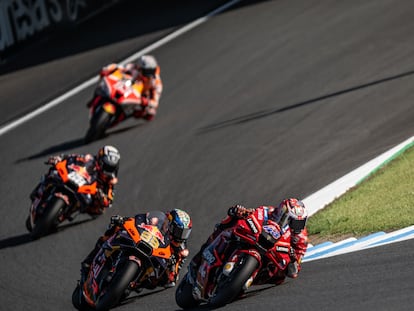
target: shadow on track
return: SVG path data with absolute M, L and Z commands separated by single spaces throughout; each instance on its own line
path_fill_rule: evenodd
M 237 298 L 232 302 L 229 304 L 239 301 L 252 297 L 256 296 L 262 292 L 263 292 L 267 290 L 272 289 L 276 287 L 276 285 L 270 284 L 265 284 L 267 285 L 253 286 L 254 289 L 250 290 L 242 296 L 238 298 Z M 207 304 L 203 304 L 199 306 L 188 310 L 198 311 L 215 310 L 218 308 L 213 308 Z M 217 309 L 222 309 L 226 307 L 224 306 Z M 176 309 L 176 311 L 182 310 L 184 309 Z
M 81 146 L 88 145 L 84 142 L 84 138 L 79 138 L 73 140 L 56 145 L 48 148 L 42 151 L 24 158 L 18 159 L 13 163 L 18 164 L 25 161 L 35 160 L 33 159 L 43 158 L 47 156 L 64 153 L 66 151 L 74 149 Z M 101 139 L 114 135 L 118 135 L 130 130 L 140 127 L 144 125 L 143 123 L 136 124 L 120 128 L 106 133 Z
M 129 305 L 127 304 L 136 303 L 140 301 L 138 300 L 144 297 L 149 296 L 160 293 L 161 292 L 166 290 L 168 289 L 160 288 L 155 288 L 157 289 L 149 290 L 145 290 L 145 292 L 137 294 L 133 294 L 121 302 L 118 306 Z
M 28 232 L 25 234 L 24 234 L 0 240 L 0 249 L 22 245 L 32 242 L 33 242 L 33 240 Z
M 197 132 L 198 135 L 207 133 L 208 132 L 221 129 L 227 127 L 248 122 L 263 118 L 268 117 L 274 114 L 281 113 L 290 110 L 302 107 L 308 105 L 316 103 L 323 100 L 339 96 L 345 94 L 353 92 L 366 88 L 374 86 L 394 80 L 401 79 L 408 76 L 414 75 L 414 69 L 403 73 L 388 77 L 363 84 L 349 88 L 324 95 L 301 102 L 288 106 L 280 108 L 274 109 L 268 109 L 245 115 L 224 121 L 208 125 L 199 129 Z
M 18 246 L 37 241 L 33 239 L 29 233 L 25 233 L 25 234 L 18 235 L 13 237 L 5 238 L 7 239 L 0 240 L 0 250 L 6 248 Z M 49 234 L 47 235 L 52 235 L 72 227 L 75 226 L 85 223 L 89 222 L 95 219 L 96 218 L 88 218 L 82 220 L 70 222 L 59 226 L 55 232 Z

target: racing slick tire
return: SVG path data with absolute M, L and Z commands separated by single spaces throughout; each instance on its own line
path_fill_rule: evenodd
M 221 307 L 228 303 L 232 301 L 243 291 L 243 287 L 246 282 L 257 268 L 259 264 L 256 258 L 246 255 L 242 256 L 229 276 L 224 278 L 218 285 L 216 290 L 216 294 L 209 300 L 209 305 L 215 308 Z
M 115 306 L 125 297 L 125 294 L 128 290 L 129 285 L 134 279 L 137 275 L 139 271 L 139 266 L 134 262 L 128 260 L 115 274 L 108 285 L 106 289 L 104 295 L 100 296 L 96 304 L 96 311 L 106 311 Z
M 53 197 L 47 204 L 41 216 L 36 219 L 34 226 L 31 231 L 30 234 L 33 239 L 37 239 L 50 233 L 56 229 L 59 223 L 59 215 L 66 205 L 66 203 L 62 199 L 57 197 Z
M 84 143 L 89 143 L 96 140 L 101 138 L 104 137 L 106 129 L 107 129 L 109 123 L 112 116 L 108 113 L 102 109 L 100 109 L 100 111 L 93 116 L 90 122 L 90 125 L 88 130 L 84 138 Z
M 88 305 L 84 298 L 79 284 L 78 284 L 74 290 L 72 296 L 72 303 L 74 307 L 78 310 L 86 311 L 89 310 L 93 310 L 93 308 Z
M 193 297 L 192 290 L 193 292 L 193 287 L 189 281 L 188 280 L 188 275 L 186 274 L 176 289 L 175 298 L 177 305 L 183 309 L 191 309 L 196 307 L 201 303 Z

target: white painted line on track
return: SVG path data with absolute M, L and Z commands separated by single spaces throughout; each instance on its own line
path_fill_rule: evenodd
M 206 22 L 210 18 L 220 13 L 242 1 L 243 0 L 233 0 L 212 11 L 206 15 L 175 31 L 165 37 L 143 49 L 120 62 L 121 64 L 125 64 L 134 60 L 140 56 L 148 53 L 171 41 L 189 31 Z M 0 136 L 1 136 L 24 123 L 50 109 L 60 104 L 67 99 L 79 93 L 85 89 L 97 83 L 99 78 L 98 76 L 88 80 L 71 90 L 22 117 L 5 125 L 0 128 Z

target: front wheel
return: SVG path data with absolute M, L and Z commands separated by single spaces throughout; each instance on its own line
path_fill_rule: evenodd
M 184 309 L 189 309 L 197 307 L 200 303 L 200 302 L 195 299 L 194 298 L 192 293 L 193 289 L 193 288 L 192 284 L 188 281 L 188 275 L 186 274 L 181 282 L 177 288 L 175 295 L 175 299 L 178 306 Z
M 32 231 L 32 227 L 30 221 L 30 217 L 29 215 L 26 219 L 26 220 L 25 224 L 28 231 L 30 232 Z
M 103 294 L 99 298 L 96 304 L 96 310 L 101 311 L 107 311 L 112 307 L 118 304 L 128 289 L 129 285 L 135 278 L 138 274 L 139 268 L 135 262 L 131 261 L 127 261 L 124 266 L 119 269 L 115 274 L 111 281 L 105 289 Z
M 35 224 L 30 233 L 33 239 L 37 239 L 48 234 L 52 231 L 56 229 L 59 223 L 59 216 L 62 210 L 65 208 L 66 204 L 62 199 L 57 197 L 53 197 L 47 204 L 42 214 L 35 220 Z
M 210 299 L 209 303 L 211 307 L 217 308 L 223 306 L 228 303 L 234 300 L 242 291 L 244 285 L 256 269 L 258 267 L 259 263 L 256 258 L 248 255 L 243 255 L 234 269 L 229 276 L 223 279 L 218 285 L 216 290 L 216 294 Z
M 72 296 L 72 303 L 74 307 L 78 310 L 86 311 L 87 310 L 92 310 L 92 308 L 88 305 L 83 296 L 80 284 L 78 284 L 76 288 L 74 290 Z
M 93 141 L 103 137 L 108 126 L 111 117 L 112 116 L 102 109 L 101 108 L 99 112 L 94 114 L 91 120 L 89 128 L 86 134 L 84 139 L 85 143 L 89 143 Z

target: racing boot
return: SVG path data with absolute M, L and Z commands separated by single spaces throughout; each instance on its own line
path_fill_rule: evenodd
M 165 285 L 164 284 L 164 288 L 169 288 L 174 287 L 176 286 L 176 282 L 178 279 L 178 274 L 174 273 L 175 272 L 170 272 L 168 275 L 168 279 Z
M 102 238 L 99 238 L 95 245 L 94 249 L 91 251 L 81 263 L 81 276 L 85 277 L 88 275 L 90 268 L 90 266 L 93 260 L 99 251 L 103 243 Z
M 154 119 L 155 115 L 153 114 L 145 114 L 143 118 L 147 121 L 152 121 Z
M 85 262 L 82 262 L 81 265 L 81 270 L 80 268 L 81 276 L 81 282 L 83 282 L 86 278 L 88 275 L 90 268 L 90 264 Z
M 32 191 L 30 195 L 30 200 L 33 201 L 37 198 L 40 198 L 42 195 L 41 184 L 39 183 Z
M 298 275 L 298 269 L 297 262 L 290 262 L 287 267 L 286 272 L 286 276 L 288 276 L 290 278 L 296 278 Z

